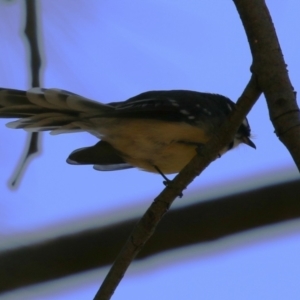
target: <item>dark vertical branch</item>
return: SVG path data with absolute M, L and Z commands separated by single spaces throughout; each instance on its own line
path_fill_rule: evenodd
M 296 95 L 288 75 L 287 65 L 284 59 L 283 55 L 270 14 L 266 5 L 265 0 L 233 0 L 242 21 L 248 40 L 253 58 L 253 64 L 251 69 L 257 80 L 259 86 L 262 90 L 266 98 L 270 117 L 279 140 L 285 145 L 293 158 L 300 172 L 300 112 L 296 100 Z
M 39 23 L 37 19 L 37 5 L 36 0 L 25 0 L 25 25 L 24 32 L 25 36 L 28 41 L 28 55 L 30 70 L 31 83 L 31 87 L 36 87 L 40 86 L 41 58 L 39 46 L 38 27 Z M 41 133 L 31 133 L 28 134 L 26 143 L 24 151 L 16 168 L 9 182 L 10 188 L 16 188 L 18 185 L 27 166 L 32 159 L 40 154 L 41 148 L 40 146 L 41 142 Z
M 39 26 L 37 18 L 37 7 L 36 0 L 25 0 L 25 6 L 26 20 L 24 32 L 26 37 L 28 40 L 29 48 L 28 46 L 30 63 L 31 79 L 31 86 L 34 87 L 40 86 L 40 78 L 41 62 L 41 58 L 39 46 L 38 27 Z

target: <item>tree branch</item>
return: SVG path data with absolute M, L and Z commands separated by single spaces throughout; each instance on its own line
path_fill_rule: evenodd
M 179 173 L 153 202 L 144 215 L 135 227 L 133 231 L 102 284 L 94 299 L 100 300 L 104 300 L 110 299 L 114 291 L 124 275 L 131 262 L 140 251 L 144 245 L 152 235 L 156 227 L 175 199 L 193 180 L 197 176 L 217 157 L 220 150 L 224 147 L 229 144 L 238 128 L 249 111 L 261 93 L 257 86 L 253 76 L 237 103 L 236 108 L 229 117 L 218 133 L 215 134 L 214 138 L 207 143 L 184 169 Z
M 253 58 L 252 72 L 256 76 L 258 84 L 264 93 L 267 101 L 271 121 L 280 140 L 286 147 L 290 153 L 300 172 L 300 115 L 298 106 L 296 100 L 296 95 L 290 81 L 283 56 L 272 20 L 269 12 L 264 0 L 233 0 L 239 13 L 245 29 Z
M 252 77 L 242 97 L 242 101 L 238 101 L 237 108 L 228 119 L 230 120 L 202 150 L 201 153 L 190 162 L 171 183 L 155 200 L 136 227 L 115 262 L 95 297 L 102 300 L 110 299 L 116 287 L 122 278 L 130 263 L 151 235 L 157 225 L 176 197 L 198 175 L 204 170 L 217 155 L 219 150 L 228 143 L 245 116 L 260 94 L 260 88 L 264 91 L 269 107 L 271 119 L 278 135 L 288 148 L 300 171 L 300 132 L 299 111 L 295 100 L 295 96 L 288 77 L 280 47 L 268 10 L 263 0 L 233 0 L 240 14 L 247 35 L 253 58 L 252 72 L 257 78 Z
M 25 12 L 26 18 L 24 32 L 26 39 L 27 37 L 28 45 L 27 49 L 29 58 L 30 65 L 31 87 L 40 87 L 41 58 L 39 46 L 38 29 L 37 10 L 36 5 L 37 5 L 35 0 L 25 0 Z M 27 139 L 25 145 L 24 151 L 15 170 L 12 175 L 9 181 L 9 187 L 15 190 L 18 186 L 27 166 L 33 158 L 39 155 L 41 151 L 41 133 L 34 132 L 27 134 Z

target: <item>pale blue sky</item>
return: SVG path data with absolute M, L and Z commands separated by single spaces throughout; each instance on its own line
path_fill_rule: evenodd
M 44 52 L 44 66 L 43 87 L 53 87 L 65 89 L 102 102 L 120 101 L 144 91 L 158 89 L 187 89 L 224 94 L 236 101 L 250 77 L 251 55 L 241 22 L 232 1 L 216 0 L 189 1 L 177 0 L 125 0 L 121 1 L 79 0 L 44 0 L 40 2 L 41 33 L 41 45 Z M 18 160 L 24 144 L 25 132 L 6 129 L 4 120 L 0 120 L 0 163 L 1 167 L 0 178 L 0 238 L 5 242 L 7 238 L 44 230 L 79 219 L 88 219 L 97 215 L 105 217 L 115 211 L 128 211 L 137 204 L 141 211 L 150 204 L 152 198 L 163 189 L 162 180 L 159 176 L 135 170 L 127 170 L 116 172 L 97 172 L 87 166 L 82 167 L 66 165 L 65 160 L 74 149 L 94 144 L 95 138 L 86 134 L 63 135 L 54 137 L 44 134 L 42 155 L 31 163 L 18 190 L 12 191 L 8 189 L 6 183 Z M 277 235 L 273 232 L 274 238 L 256 239 L 248 243 L 209 255 L 189 256 L 190 249 L 184 250 L 180 260 L 176 259 L 165 268 L 153 266 L 148 274 L 146 266 L 142 271 L 131 271 L 121 286 L 114 299 L 140 299 L 144 293 L 152 299 L 183 299 L 200 299 L 230 299 L 298 299 L 300 288 L 295 282 L 299 277 L 298 257 L 300 241 L 293 224 L 284 226 L 286 231 Z M 195 193 L 209 194 L 210 189 L 223 191 L 224 185 L 233 191 L 237 186 L 259 181 L 282 180 L 297 176 L 297 171 L 288 153 L 275 136 L 268 117 L 265 101 L 262 97 L 248 116 L 257 150 L 243 145 L 214 162 L 202 175 L 194 181 L 185 193 L 186 198 Z M 0 62 L 0 87 L 28 89 L 27 56 L 24 41 L 20 34 L 24 23 L 22 1 L 0 1 L 0 20 L 1 55 Z M 300 37 L 299 0 L 268 0 L 268 4 L 274 21 L 295 90 L 298 90 L 300 74 Z M 96 292 L 98 279 L 93 279 L 94 271 L 86 277 L 91 279 L 90 284 L 82 277 L 76 279 L 76 296 L 66 289 L 48 296 L 37 293 L 35 298 L 31 294 L 28 299 L 87 299 Z M 176 201 L 183 203 L 184 198 Z

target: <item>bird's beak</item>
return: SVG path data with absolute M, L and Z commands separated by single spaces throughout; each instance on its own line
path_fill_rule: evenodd
M 252 142 L 254 141 L 251 141 L 249 137 L 243 137 L 242 142 L 251 147 L 255 149 L 256 149 L 256 145 Z

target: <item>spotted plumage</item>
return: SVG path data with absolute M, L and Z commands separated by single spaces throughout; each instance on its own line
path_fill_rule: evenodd
M 206 143 L 219 128 L 235 105 L 231 100 L 223 96 L 219 95 L 182 90 L 160 91 L 152 91 L 140 94 L 123 102 L 115 102 L 103 104 L 63 90 L 34 88 L 26 92 L 10 89 L 0 89 L 0 118 L 18 118 L 18 120 L 8 123 L 9 128 L 22 128 L 28 131 L 49 131 L 53 134 L 86 131 L 99 138 L 99 142 L 95 146 L 78 149 L 74 151 L 66 161 L 71 164 L 92 164 L 96 170 L 114 170 L 135 167 L 152 172 L 159 170 L 165 174 L 179 172 L 191 159 L 195 154 L 198 146 Z M 219 153 L 221 154 L 242 143 L 255 147 L 250 138 L 250 128 L 246 118 L 241 125 L 232 142 Z

